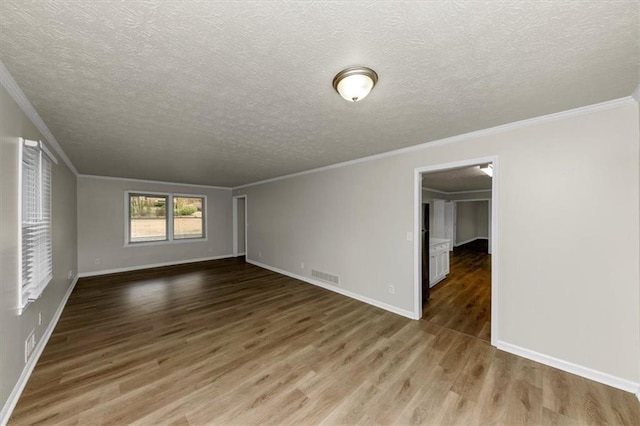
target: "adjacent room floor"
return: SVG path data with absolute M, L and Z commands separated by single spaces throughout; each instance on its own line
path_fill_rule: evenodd
M 640 424 L 640 405 L 635 396 L 495 349 L 474 333 L 458 332 L 429 320 L 413 321 L 329 291 L 232 259 L 105 276 L 80 280 L 14 412 L 10 424 L 129 424 L 315 424 L 319 423 L 410 424 Z
M 431 288 L 430 300 L 425 303 L 423 310 L 423 319 L 454 330 L 485 340 L 490 342 L 491 298 L 491 256 L 488 252 L 488 240 L 477 240 L 457 247 L 450 254 L 450 272 L 446 279 Z

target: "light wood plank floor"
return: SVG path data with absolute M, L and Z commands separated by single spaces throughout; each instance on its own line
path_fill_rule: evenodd
M 477 425 L 494 424 L 640 424 L 640 405 L 635 396 L 498 350 L 483 340 L 425 320 L 413 321 L 328 291 L 233 259 L 84 279 L 79 282 L 15 410 L 10 425 L 74 423 L 82 425 L 157 424 L 443 424 Z
M 458 247 L 450 254 L 450 272 L 446 279 L 432 287 L 430 299 L 423 307 L 423 318 L 439 325 L 485 340 L 490 342 L 491 320 L 491 257 L 488 253 L 488 244 L 486 240 L 478 240 Z

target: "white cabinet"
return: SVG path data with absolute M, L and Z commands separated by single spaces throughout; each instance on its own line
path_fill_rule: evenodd
M 439 239 L 445 238 L 445 200 L 435 199 L 433 201 L 433 219 L 432 227 L 430 231 L 431 237 Z
M 454 202 L 437 199 L 433 199 L 433 224 L 430 235 L 436 239 L 446 239 L 449 241 L 455 241 L 455 211 L 456 207 Z M 453 244 L 449 244 L 449 251 L 453 250 Z
M 430 240 L 429 253 L 429 270 L 430 288 L 445 278 L 449 272 L 449 258 L 450 240 L 446 239 L 434 238 Z
M 437 281 L 436 279 L 437 275 L 437 257 L 439 257 L 435 254 L 430 254 L 429 259 L 429 279 L 430 287 L 432 287 Z
M 452 242 L 455 241 L 455 203 L 451 201 L 446 201 L 444 204 L 444 238 L 445 238 Z M 449 244 L 449 251 L 453 251 L 453 244 Z

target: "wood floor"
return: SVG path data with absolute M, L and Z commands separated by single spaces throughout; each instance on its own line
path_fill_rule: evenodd
M 446 279 L 435 285 L 431 290 L 430 300 L 423 306 L 423 318 L 439 325 L 485 340 L 490 341 L 491 321 L 491 257 L 488 253 L 488 245 L 487 240 L 477 240 L 455 248 L 450 254 L 450 272 Z
M 502 424 L 640 424 L 640 405 L 635 396 L 495 349 L 485 341 L 426 320 L 413 321 L 311 285 L 234 260 L 223 260 L 80 280 L 14 411 L 10 424 L 74 424 L 87 425 L 154 424 L 197 425 L 220 424 L 452 424 L 469 425 Z

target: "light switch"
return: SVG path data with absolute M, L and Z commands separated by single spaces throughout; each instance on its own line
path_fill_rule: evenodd
M 407 232 L 406 237 L 407 241 L 413 241 L 413 233 L 411 232 Z

